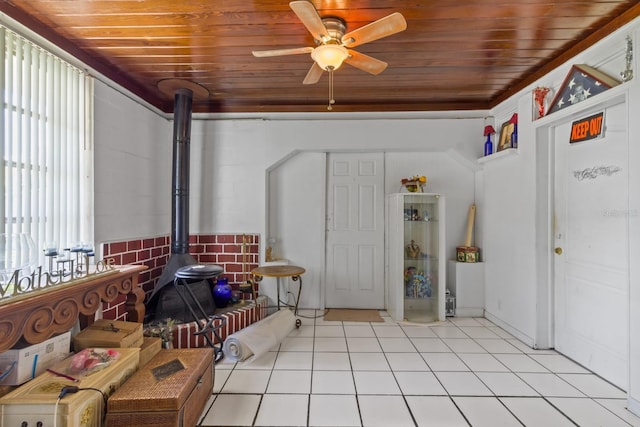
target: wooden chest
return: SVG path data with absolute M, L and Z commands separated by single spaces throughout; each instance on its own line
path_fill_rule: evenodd
M 144 337 L 142 346 L 140 348 L 140 359 L 139 366 L 141 367 L 145 365 L 161 350 L 162 346 L 162 339 L 158 337 Z
M 96 347 L 110 348 L 115 347 L 127 348 L 130 347 L 141 347 L 143 343 L 143 327 L 142 323 L 101 319 L 99 319 L 77 334 L 73 338 L 73 342 L 74 350 L 77 352 L 85 348 Z
M 11 427 L 24 425 L 33 426 L 53 426 L 55 413 L 55 426 L 60 427 L 102 427 L 105 408 L 103 394 L 107 396 L 118 388 L 138 369 L 140 348 L 117 348 L 118 357 L 105 368 L 86 375 L 77 375 L 78 382 L 46 372 L 0 398 L 0 427 Z M 56 373 L 69 373 L 70 357 L 51 367 Z M 81 389 L 74 393 L 66 394 L 59 402 L 56 409 L 56 402 L 64 386 L 75 386 Z
M 106 427 L 154 426 L 154 427 L 194 427 L 212 393 L 214 376 L 213 348 L 198 348 L 196 349 L 163 349 L 109 398 L 107 405 Z

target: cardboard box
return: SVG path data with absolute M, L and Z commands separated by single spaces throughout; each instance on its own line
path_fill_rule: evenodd
M 21 426 L 25 421 L 29 427 L 39 425 L 45 426 L 78 427 L 102 427 L 105 410 L 103 395 L 108 396 L 120 387 L 137 371 L 140 348 L 116 348 L 119 357 L 103 369 L 84 375 L 77 375 L 78 382 L 46 372 L 14 390 L 0 399 L 0 426 Z M 71 362 L 71 356 L 52 367 L 55 372 L 68 373 Z M 79 392 L 67 394 L 57 402 L 61 389 L 66 386 L 76 386 L 80 388 Z
M 73 346 L 75 351 L 78 352 L 83 349 L 95 347 L 102 348 L 122 348 L 141 347 L 143 343 L 143 327 L 142 323 L 129 322 L 103 319 L 99 319 L 77 334 L 73 338 Z
M 70 332 L 55 336 L 38 344 L 28 345 L 26 344 L 12 348 L 0 354 L 0 371 L 4 377 L 0 382 L 1 385 L 20 385 L 43 373 L 45 370 L 69 355 L 71 339 Z

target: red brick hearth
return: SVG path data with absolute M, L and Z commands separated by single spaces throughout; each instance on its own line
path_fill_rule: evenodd
M 259 236 L 255 234 L 207 234 L 207 235 L 190 235 L 190 253 L 198 263 L 219 265 L 223 267 L 223 272 L 220 277 L 226 277 L 234 290 L 251 278 L 251 270 L 259 266 Z M 135 264 L 147 265 L 148 269 L 139 275 L 139 282 L 147 297 L 150 295 L 170 256 L 170 236 L 105 243 L 102 247 L 103 259 L 113 259 L 116 265 Z M 266 299 L 259 297 L 257 305 L 244 306 L 228 311 L 221 315 L 227 319 L 226 326 L 220 329 L 219 333 L 223 340 L 229 335 L 261 319 L 266 316 Z M 198 329 L 193 321 L 191 324 L 177 325 L 174 334 L 174 346 L 178 348 L 201 347 L 206 345 L 204 337 L 193 335 Z M 103 317 L 107 319 L 128 320 L 124 304 L 126 300 L 122 297 L 110 303 L 105 303 L 103 307 Z
M 219 315 L 224 321 L 224 325 L 217 330 L 218 334 L 223 341 L 231 334 L 260 320 L 267 316 L 267 298 L 263 296 L 257 297 L 257 304 L 252 304 L 233 308 Z M 175 325 L 173 336 L 173 344 L 174 348 L 194 348 L 205 347 L 208 345 L 203 335 L 194 335 L 199 329 L 194 322 L 184 324 Z M 208 335 L 215 344 L 220 344 L 213 334 Z M 216 320 L 213 325 L 216 327 L 220 326 L 223 320 Z

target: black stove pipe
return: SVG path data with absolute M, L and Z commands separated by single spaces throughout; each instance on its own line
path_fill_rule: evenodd
M 188 254 L 189 250 L 189 178 L 191 121 L 193 92 L 188 89 L 182 88 L 175 91 L 173 142 L 172 193 L 173 191 L 172 206 L 171 254 Z
M 175 274 L 179 268 L 196 264 L 196 261 L 189 252 L 189 190 L 190 162 L 190 141 L 193 91 L 185 88 L 180 88 L 175 91 L 174 120 L 172 145 L 173 149 L 172 168 L 172 198 L 171 221 L 171 244 L 169 258 L 146 303 L 147 309 L 146 318 L 153 318 L 156 314 L 156 309 L 160 299 L 168 284 L 172 284 L 175 278 Z

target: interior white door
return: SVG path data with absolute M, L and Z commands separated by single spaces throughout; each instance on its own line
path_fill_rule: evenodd
M 626 390 L 627 384 L 629 330 L 628 325 L 628 163 L 627 115 L 625 104 L 617 104 L 605 110 L 605 134 L 603 138 L 569 145 L 571 119 L 554 129 L 555 158 L 555 204 L 556 214 L 554 231 L 555 251 L 554 261 L 555 335 L 555 348 L 559 351 L 613 383 Z
M 325 279 L 325 304 L 327 308 L 357 308 L 384 309 L 384 188 L 383 153 L 333 153 L 328 156 L 327 227 L 327 249 Z

